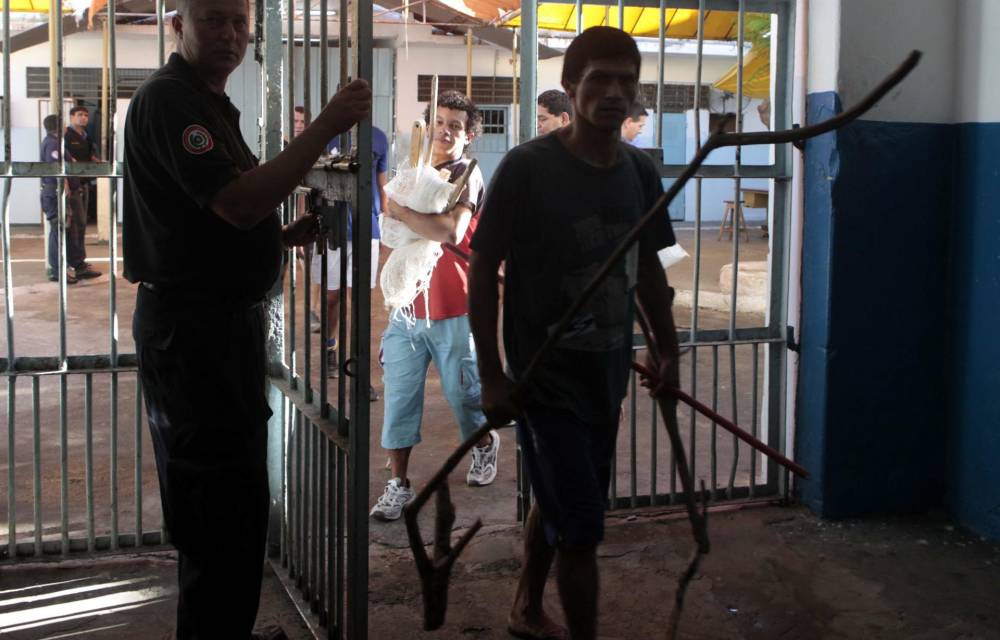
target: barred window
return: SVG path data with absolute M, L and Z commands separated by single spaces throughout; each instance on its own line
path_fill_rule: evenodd
M 483 118 L 482 125 L 482 132 L 484 135 L 493 134 L 505 134 L 507 130 L 507 108 L 485 107 L 480 110 Z
M 509 104 L 514 102 L 514 90 L 512 78 L 508 77 L 482 76 L 472 76 L 472 98 L 474 102 L 481 104 Z M 439 91 L 455 90 L 464 94 L 467 88 L 466 83 L 467 79 L 465 75 L 445 76 L 439 76 Z M 432 75 L 418 75 L 418 102 L 426 102 L 430 100 Z M 517 79 L 518 87 L 520 93 L 520 79 Z
M 665 83 L 663 87 L 663 113 L 682 113 L 694 108 L 695 94 L 695 85 L 691 84 Z M 646 108 L 655 111 L 656 107 L 656 83 L 643 83 L 640 87 L 640 97 L 642 105 Z M 701 108 L 708 108 L 710 95 L 710 85 L 701 85 Z
M 96 101 L 100 99 L 102 88 L 102 68 L 78 68 L 68 67 L 63 69 L 63 87 L 64 97 L 78 99 Z M 144 81 L 153 73 L 155 69 L 119 68 L 117 72 L 117 98 L 130 98 Z M 49 98 L 49 88 L 50 76 L 48 67 L 27 67 L 27 98 Z

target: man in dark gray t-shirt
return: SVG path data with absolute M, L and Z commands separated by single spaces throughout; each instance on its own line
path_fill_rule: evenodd
M 637 94 L 640 58 L 635 42 L 621 30 L 597 26 L 578 36 L 566 51 L 561 82 L 573 103 L 575 118 L 570 125 L 510 151 L 493 176 L 473 241 L 469 272 L 470 318 L 479 356 L 483 410 L 492 422 L 516 417 L 525 466 L 536 500 L 525 529 L 525 564 L 508 621 L 510 632 L 519 637 L 565 638 L 568 634 L 542 610 L 542 596 L 551 562 L 558 553 L 558 585 L 572 639 L 595 638 L 598 585 L 596 549 L 603 536 L 603 517 L 621 405 L 628 383 L 635 300 L 649 319 L 659 350 L 655 356 L 662 387 L 677 386 L 677 340 L 671 312 L 672 295 L 656 253 L 675 242 L 666 208 L 645 227 L 640 240 L 612 270 L 518 395 L 512 399 L 513 382 L 504 375 L 497 341 L 499 291 L 496 273 L 504 263 L 504 346 L 509 374 L 517 380 L 561 318 L 643 214 L 653 206 L 663 188 L 650 158 L 620 140 L 620 127 Z

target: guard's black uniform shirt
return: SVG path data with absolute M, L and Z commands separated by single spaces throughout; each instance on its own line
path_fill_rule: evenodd
M 172 54 L 167 64 L 156 72 L 138 89 L 131 102 L 125 126 L 124 241 L 124 275 L 130 282 L 146 282 L 172 291 L 187 292 L 218 302 L 261 299 L 279 276 L 282 249 L 280 221 L 276 211 L 250 230 L 241 230 L 227 223 L 208 208 L 209 201 L 230 181 L 257 165 L 257 160 L 244 141 L 239 128 L 239 112 L 226 96 L 213 93 L 179 54 Z
M 79 133 L 71 126 L 66 129 L 64 136 L 65 151 L 67 158 L 77 162 L 91 162 L 97 155 L 97 148 L 84 131 L 84 134 Z M 84 178 L 76 179 L 70 178 L 70 184 L 71 188 L 75 189 L 80 185 L 88 185 L 95 181 L 93 178 Z

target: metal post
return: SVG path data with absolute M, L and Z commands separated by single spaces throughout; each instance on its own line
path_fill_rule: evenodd
M 117 266 L 118 218 L 117 212 L 118 192 L 116 186 L 116 179 L 111 178 L 111 187 L 109 191 L 109 207 L 108 214 L 110 219 L 109 248 L 109 309 L 111 324 L 109 337 L 110 361 L 113 370 L 111 374 L 110 438 L 110 474 L 111 494 L 110 498 L 111 520 L 110 545 L 112 550 L 118 549 L 118 457 L 117 450 L 119 383 L 118 363 Z M 116 30 L 116 2 L 109 2 L 107 6 L 108 14 L 108 48 L 110 95 L 108 109 L 107 160 L 114 166 L 116 155 L 117 65 Z
M 13 279 L 12 274 L 10 226 L 10 210 L 12 178 L 4 178 L 2 203 L 0 207 L 0 235 L 2 239 L 6 338 L 7 342 L 8 368 L 12 370 L 14 366 L 13 295 Z M 15 468 L 15 418 L 16 378 L 11 375 L 8 379 L 7 399 L 8 427 L 8 482 L 9 558 L 17 559 Z M 3 9 L 3 95 L 9 97 L 11 85 L 10 80 L 10 2 L 4 2 Z M 2 106 L 2 120 L 4 139 L 4 157 L 8 175 L 10 175 L 12 156 L 10 99 L 4 99 Z
M 349 430 L 348 495 L 347 529 L 349 533 L 347 544 L 348 588 L 347 631 L 350 637 L 365 638 L 368 634 L 368 508 L 370 403 L 368 398 L 370 385 L 370 357 L 371 293 L 368 285 L 372 266 L 366 256 L 372 235 L 371 211 L 373 206 L 372 177 L 372 124 L 370 117 L 357 126 L 357 157 L 360 167 L 356 177 L 356 213 L 352 227 L 352 243 L 358 250 L 352 265 L 353 281 L 351 319 L 351 356 L 355 372 L 351 380 L 351 421 Z M 354 76 L 373 84 L 373 5 L 368 2 L 353 2 L 352 22 L 355 68 Z
M 692 294 L 691 325 L 689 340 L 692 344 L 691 371 L 691 395 L 697 395 L 697 335 L 698 331 L 702 240 L 702 177 L 695 177 L 695 240 Z M 698 7 L 696 66 L 696 75 L 694 91 L 694 120 L 696 153 L 702 148 L 701 124 L 701 105 L 703 69 L 704 35 L 704 25 L 706 9 L 706 0 L 699 0 Z M 696 447 L 697 442 L 696 433 L 697 414 L 691 407 L 690 412 L 689 443 L 689 451 L 691 471 L 691 477 L 695 479 L 697 462 Z
M 576 0 L 575 4 L 576 26 L 576 35 L 579 35 L 583 30 L 584 21 L 583 18 L 583 5 L 582 0 Z
M 466 96 L 472 99 L 472 56 L 473 52 L 472 45 L 472 31 L 470 27 L 466 32 Z
M 158 66 L 162 67 L 165 63 L 165 4 L 164 0 L 157 0 L 156 5 L 157 31 L 158 53 Z M 114 12 L 110 6 L 113 2 L 109 2 L 109 11 Z
M 33 525 L 35 546 L 34 551 L 35 557 L 41 557 L 43 553 L 42 528 L 42 490 L 41 467 L 41 431 L 40 408 L 40 383 L 39 376 L 35 375 L 31 377 L 32 400 L 33 444 L 32 458 L 34 517 Z
M 666 31 L 665 20 L 666 0 L 659 0 L 658 24 L 657 81 L 656 93 L 655 124 L 655 143 L 658 148 L 662 148 L 663 144 L 662 135 L 663 87 L 665 79 L 665 39 Z
M 536 109 L 536 97 L 538 46 L 537 2 L 526 2 L 522 4 L 521 23 L 520 62 L 521 76 L 519 121 L 519 143 L 529 140 L 535 135 Z
M 87 546 L 88 552 L 93 553 L 95 546 L 95 530 L 93 477 L 94 473 L 93 464 L 93 394 L 92 390 L 93 376 L 89 371 L 85 376 L 84 406 L 85 466 L 85 477 L 87 537 Z

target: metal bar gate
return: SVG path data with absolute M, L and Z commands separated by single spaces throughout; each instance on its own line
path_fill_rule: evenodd
M 134 354 L 121 352 L 119 334 L 117 192 L 122 169 L 115 144 L 117 81 L 115 2 L 96 17 L 106 31 L 108 109 L 102 111 L 105 161 L 97 163 L 15 162 L 12 148 L 10 8 L 3 8 L 3 88 L 2 241 L 4 284 L 4 357 L 0 357 L 6 413 L 6 528 L 0 561 L 154 546 L 170 541 L 160 522 L 155 474 L 146 431 Z M 322 338 L 333 318 L 327 317 L 327 260 L 340 259 L 341 291 L 346 286 L 347 242 L 367 247 L 372 232 L 369 216 L 355 216 L 350 239 L 345 215 L 333 215 L 339 253 L 317 252 L 319 283 L 312 282 L 311 256 L 286 255 L 286 276 L 271 303 L 271 393 L 272 563 L 319 636 L 363 638 L 367 636 L 369 409 L 371 302 L 368 287 L 352 287 L 350 306 L 340 304 L 335 350 L 323 338 L 315 346 L 310 329 L 316 283 Z M 749 161 L 742 151 L 700 171 L 693 186 L 692 223 L 678 226 L 682 243 L 692 248 L 690 283 L 670 272 L 671 284 L 685 294 L 676 317 L 680 326 L 684 387 L 783 451 L 789 191 L 791 152 L 787 145 L 769 149 L 764 160 Z M 328 46 L 339 47 L 339 85 L 354 77 L 372 79 L 372 4 L 342 0 L 297 3 L 256 2 L 257 59 L 261 66 L 261 156 L 273 159 L 294 129 L 295 107 L 303 107 L 306 118 L 332 94 Z M 16 347 L 27 343 L 20 330 L 37 316 L 15 323 L 17 281 L 12 257 L 11 192 L 15 180 L 43 176 L 58 178 L 59 283 L 52 303 L 57 308 L 52 353 L 21 355 Z M 744 127 L 743 63 L 746 19 L 770 18 L 772 129 L 789 128 L 794 0 L 633 0 L 605 3 L 610 22 L 625 26 L 634 7 L 660 11 L 655 114 L 656 144 L 662 145 L 667 14 L 677 9 L 697 10 L 696 88 L 702 87 L 706 21 L 719 12 L 737 12 L 736 128 Z M 70 302 L 66 287 L 65 205 L 62 177 L 89 176 L 107 183 L 109 197 L 100 213 L 109 223 L 106 348 L 78 355 L 69 352 L 80 336 L 69 335 Z M 615 509 L 680 504 L 673 459 L 665 439 L 658 439 L 655 409 L 631 380 L 609 503 Z M 717 437 L 716 426 L 690 413 L 688 450 L 694 472 L 707 477 L 709 501 L 780 495 L 788 488 L 784 474 L 733 439 Z M 356 211 L 371 210 L 371 127 L 367 122 L 336 144 L 341 150 L 355 149 L 356 164 L 330 162 L 314 170 L 309 182 L 314 191 L 290 196 L 284 211 L 286 223 L 300 214 L 312 196 L 322 206 L 343 213 L 342 200 Z M 763 311 L 743 312 L 739 264 L 749 249 L 740 239 L 741 207 L 749 180 L 765 180 L 769 199 L 766 292 Z M 707 291 L 704 264 L 717 242 L 702 215 L 708 192 L 725 180 L 733 207 L 727 283 L 719 292 Z M 520 38 L 519 130 L 522 141 L 534 135 L 538 26 L 535 2 L 524 2 Z M 61 20 L 53 20 L 52 95 L 63 96 Z M 694 146 L 698 148 L 711 116 L 697 88 L 692 105 Z M 373 265 L 358 251 L 351 265 L 353 281 L 367 283 Z M 159 59 L 164 61 L 164 2 L 157 0 Z M 665 180 L 679 176 L 682 165 L 661 163 Z M 581 0 L 556 0 L 575 5 L 578 32 L 584 25 Z M 705 306 L 706 297 L 729 299 L 722 311 Z M 63 130 L 63 101 L 49 100 Z M 519 513 L 531 497 L 519 482 Z M 330 384 L 333 353 L 341 375 Z M 333 16 L 340 32 L 331 37 L 327 30 Z M 51 3 L 59 16 L 64 2 Z

